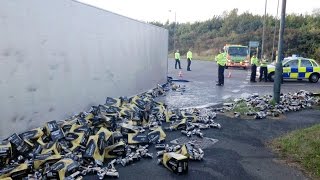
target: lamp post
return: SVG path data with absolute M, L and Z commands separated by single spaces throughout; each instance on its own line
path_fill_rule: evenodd
M 176 48 L 175 47 L 175 36 L 176 32 L 175 34 L 176 28 L 176 11 L 174 11 L 174 24 L 173 37 L 173 46 L 174 52 Z M 169 12 L 172 12 L 172 10 L 169 10 Z
M 282 0 L 282 4 L 281 17 L 279 34 L 278 51 L 278 57 L 276 60 L 276 65 L 275 74 L 274 85 L 273 90 L 274 88 L 274 95 L 273 97 L 276 103 L 279 103 L 280 99 L 280 95 L 282 76 L 282 70 L 283 72 L 282 66 L 282 62 L 283 56 L 282 58 L 283 50 L 283 37 L 285 26 L 285 18 L 286 4 L 286 0 Z
M 281 0 L 278 0 L 277 3 L 277 11 L 275 19 L 275 25 L 274 29 L 273 42 L 272 51 L 272 55 L 271 56 L 273 62 L 274 58 L 273 60 L 275 46 L 275 41 L 277 26 L 277 20 L 278 16 L 279 2 Z
M 266 24 L 266 16 L 267 4 L 267 0 L 265 0 L 265 10 L 263 24 L 263 30 L 262 39 L 261 54 L 260 58 L 262 58 L 264 54 L 264 46 L 265 36 L 265 32 L 266 26 L 265 28 Z

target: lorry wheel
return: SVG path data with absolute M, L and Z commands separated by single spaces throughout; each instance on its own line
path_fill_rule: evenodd
M 319 74 L 315 73 L 314 73 L 310 75 L 309 80 L 311 83 L 317 83 L 319 79 Z
M 269 73 L 268 77 L 269 81 L 274 82 L 274 78 L 275 74 L 276 73 L 273 72 Z

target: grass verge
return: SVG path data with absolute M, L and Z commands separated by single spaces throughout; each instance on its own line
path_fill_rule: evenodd
M 214 61 L 215 56 L 200 56 L 196 54 L 193 55 L 193 60 L 209 61 Z M 167 56 L 170 58 L 174 58 L 174 54 L 172 53 L 171 53 Z M 181 56 L 181 59 L 186 59 L 186 56 Z
M 280 154 L 282 158 L 283 158 L 288 162 L 292 162 L 296 163 L 300 167 L 308 174 L 316 179 L 320 179 L 320 124 L 305 129 L 297 130 L 292 132 L 282 137 L 274 139 L 271 143 L 271 148 Z
M 247 105 L 246 101 L 243 100 L 239 102 L 235 104 L 235 105 L 232 111 L 234 112 L 238 112 L 242 115 L 244 115 L 248 112 L 250 111 L 253 112 L 257 112 L 257 109 Z

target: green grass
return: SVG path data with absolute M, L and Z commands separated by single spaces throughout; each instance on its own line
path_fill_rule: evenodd
M 276 105 L 276 101 L 273 99 L 272 98 L 269 102 L 269 104 L 275 106 Z
M 275 150 L 280 153 L 281 156 L 289 160 L 297 163 L 309 174 L 313 177 L 320 179 L 320 124 L 308 128 L 300 130 L 294 131 L 282 137 L 276 139 L 272 141 L 271 146 Z
M 247 103 L 243 100 L 241 101 L 240 101 L 237 103 L 235 105 L 233 109 L 234 112 L 238 112 L 242 115 L 245 115 L 245 113 L 250 111 L 255 112 L 257 112 L 257 109 L 247 105 Z

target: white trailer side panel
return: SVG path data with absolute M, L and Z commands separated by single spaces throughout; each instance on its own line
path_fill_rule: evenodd
M 164 29 L 134 20 L 71 0 L 0 0 L 0 7 L 0 112 L 1 116 L 0 125 L 0 138 L 4 138 L 14 132 L 19 132 L 42 125 L 49 120 L 58 120 L 82 111 L 87 110 L 90 106 L 103 103 L 107 96 L 116 97 L 125 95 L 129 96 L 140 93 L 166 82 L 167 66 L 168 32 Z

